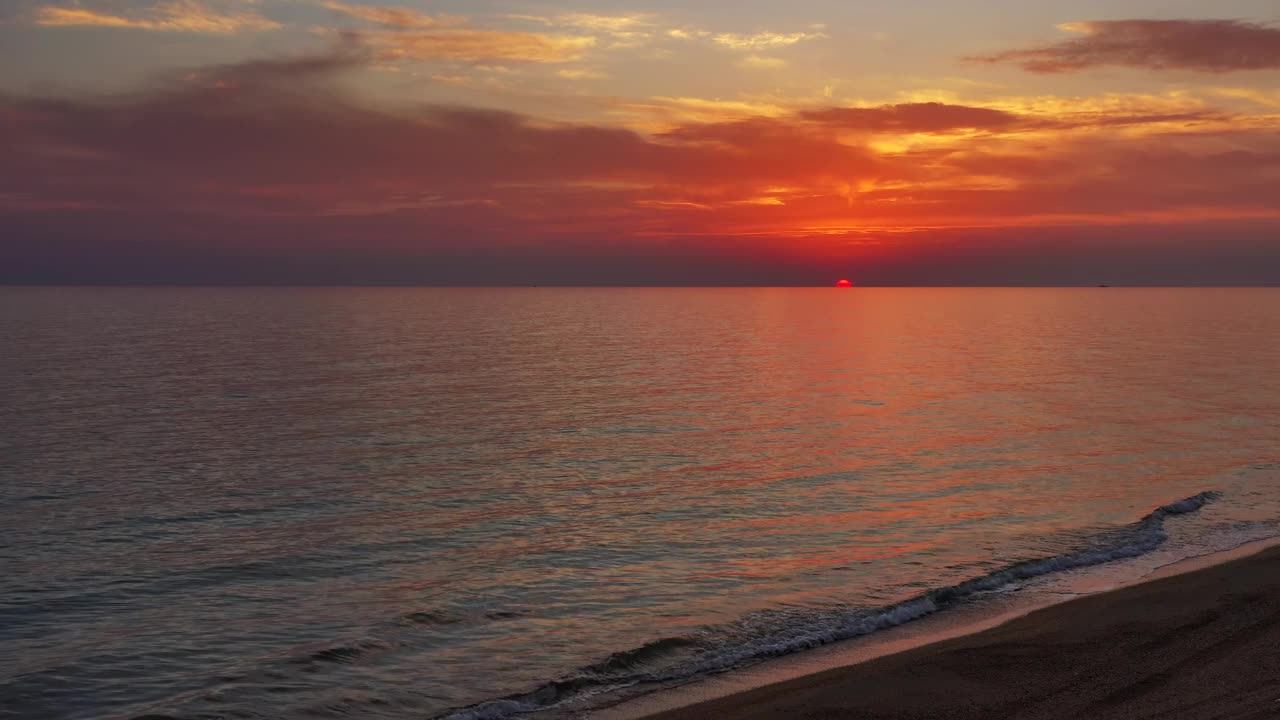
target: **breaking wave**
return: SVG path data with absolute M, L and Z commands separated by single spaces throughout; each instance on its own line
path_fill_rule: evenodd
M 781 613 L 765 622 L 752 624 L 749 634 L 713 627 L 698 637 L 662 638 L 631 650 L 616 653 L 601 661 L 525 693 L 513 695 L 450 711 L 436 717 L 448 720 L 496 720 L 547 709 L 616 690 L 679 681 L 733 669 L 758 660 L 785 655 L 894 627 L 957 605 L 976 596 L 1005 588 L 1018 582 L 1045 575 L 1144 555 L 1158 548 L 1168 538 L 1163 525 L 1166 517 L 1193 512 L 1220 496 L 1215 492 L 1204 492 L 1160 507 L 1129 526 L 1093 537 L 1083 549 L 1061 555 L 1015 563 L 988 574 L 929 591 L 896 604 L 875 608 L 817 609 L 801 613 Z

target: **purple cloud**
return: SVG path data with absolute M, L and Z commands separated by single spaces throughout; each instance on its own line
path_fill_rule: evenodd
M 1234 20 L 1136 20 L 1091 21 L 1063 24 L 1060 29 L 1084 35 L 1080 38 L 1041 47 L 1013 50 L 972 58 L 980 62 L 1017 64 L 1027 71 L 1047 74 L 1073 72 L 1100 66 L 1116 66 L 1158 70 L 1186 70 L 1210 73 L 1280 69 L 1280 30 L 1266 25 Z

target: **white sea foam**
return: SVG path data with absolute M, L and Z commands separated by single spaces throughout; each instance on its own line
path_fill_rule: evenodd
M 792 616 L 770 627 L 767 623 L 758 635 L 725 642 L 672 638 L 614 655 L 605 661 L 584 668 L 566 678 L 546 684 L 529 693 L 486 702 L 443 715 L 448 720 L 495 720 L 542 710 L 604 692 L 646 684 L 658 685 L 732 669 L 756 660 L 785 655 L 895 627 L 951 607 L 980 595 L 1040 576 L 1141 556 L 1158 548 L 1168 538 L 1164 524 L 1168 517 L 1197 511 L 1220 495 L 1208 490 L 1161 507 L 1119 531 L 1094 538 L 1094 546 L 1071 553 L 1022 562 L 882 608 L 862 609 L 816 610 L 798 619 Z M 703 651 L 659 670 L 641 669 L 668 647 L 696 644 L 704 645 Z

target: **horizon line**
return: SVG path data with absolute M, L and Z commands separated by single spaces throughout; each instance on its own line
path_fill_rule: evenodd
M 113 288 L 268 289 L 546 289 L 855 289 L 1187 289 L 1280 288 L 1280 282 L 1265 282 L 1245 281 L 1237 283 L 1108 283 L 1092 284 L 1078 283 L 1024 284 L 1008 283 L 930 284 L 863 283 L 844 288 L 831 284 L 687 284 L 681 283 L 659 284 L 579 284 L 537 283 L 524 284 L 470 283 L 445 284 L 371 283 L 253 283 L 103 282 L 68 283 L 16 282 L 0 282 L 0 288 Z

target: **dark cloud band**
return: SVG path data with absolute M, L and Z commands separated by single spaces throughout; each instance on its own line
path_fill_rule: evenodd
M 1183 70 L 1210 73 L 1280 69 L 1280 29 L 1265 25 L 1234 20 L 1122 20 L 1078 22 L 1062 26 L 1063 30 L 1084 34 L 1079 38 L 1037 48 L 1019 49 L 971 58 L 980 62 L 1016 64 L 1029 71 L 1039 73 L 1067 73 L 1103 66 L 1115 66 L 1157 70 Z

